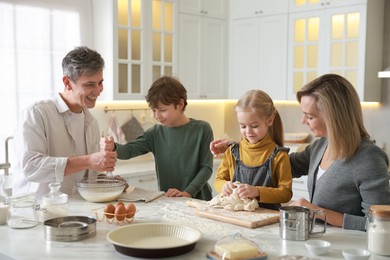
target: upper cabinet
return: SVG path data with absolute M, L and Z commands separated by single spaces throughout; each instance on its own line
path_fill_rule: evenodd
M 380 101 L 381 93 L 381 83 L 377 75 L 382 66 L 382 52 L 384 17 L 384 0 L 348 1 L 325 1 L 328 4 L 323 4 L 324 1 L 305 0 L 290 1 L 289 33 L 288 88 L 288 99 L 295 99 L 295 94 L 303 85 L 322 74 L 333 73 L 344 76 L 355 86 L 362 101 Z M 316 6 L 311 2 L 317 2 Z
M 280 14 L 286 14 L 288 10 L 288 5 L 285 0 L 260 1 L 258 0 L 231 0 L 231 4 L 230 11 L 231 9 L 230 17 L 231 19 L 250 18 L 262 16 L 266 16 Z
M 174 75 L 176 70 L 177 64 L 176 60 L 177 30 L 177 5 L 175 0 L 114 0 L 114 99 L 143 99 L 153 81 L 163 75 Z
M 227 9 L 226 6 L 228 2 L 229 1 L 223 0 L 181 0 L 179 1 L 180 5 L 180 12 L 189 14 L 198 15 L 216 18 L 225 19 L 226 17 L 226 13 Z
M 178 74 L 179 78 L 187 90 L 188 97 L 198 99 L 208 99 L 225 98 L 227 58 L 227 27 L 225 17 L 226 9 L 225 4 L 225 0 L 206 0 L 202 1 L 196 0 L 179 0 L 179 69 Z
M 287 84 L 286 79 L 287 75 L 288 23 L 288 6 L 285 0 L 264 1 L 252 0 L 232 0 L 230 9 L 232 18 L 230 22 L 231 26 L 231 31 L 230 40 L 231 44 L 230 49 L 231 58 L 230 63 L 230 85 L 229 98 L 238 98 L 243 95 L 246 91 L 253 89 L 261 89 L 266 92 L 275 100 L 285 100 L 287 97 Z
M 289 0 L 289 8 L 290 12 L 295 12 L 310 11 L 324 9 L 329 8 L 344 7 L 357 4 L 366 4 L 368 0 Z

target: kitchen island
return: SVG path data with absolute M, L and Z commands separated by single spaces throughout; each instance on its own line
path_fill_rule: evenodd
M 187 206 L 188 198 L 167 198 L 163 197 L 148 203 L 138 202 L 136 204 L 138 210 L 133 221 L 124 225 L 131 225 L 135 223 L 146 223 L 157 222 L 182 224 L 199 229 L 202 233 L 202 237 L 191 252 L 176 257 L 173 259 L 207 259 L 206 253 L 211 250 L 216 242 L 222 238 L 239 232 L 245 237 L 257 243 L 260 249 L 268 253 L 268 259 L 276 259 L 283 255 L 298 255 L 312 257 L 318 259 L 343 259 L 341 250 L 348 248 L 367 248 L 367 236 L 365 232 L 346 230 L 329 226 L 325 235 L 313 237 L 309 239 L 323 239 L 332 242 L 331 250 L 324 256 L 311 256 L 304 246 L 304 241 L 287 241 L 279 238 L 279 223 L 253 229 L 239 226 L 197 216 L 194 208 Z M 44 227 L 42 223 L 32 229 L 12 229 L 5 225 L 0 225 L 0 259 L 21 259 L 95 259 L 129 259 L 130 257 L 117 252 L 114 247 L 105 237 L 108 232 L 120 226 L 117 222 L 111 224 L 104 221 L 96 224 L 96 236 L 81 241 L 69 242 L 46 241 L 44 234 Z M 95 216 L 92 210 L 103 207 L 107 203 L 95 203 L 87 202 L 78 195 L 74 195 L 69 198 L 70 215 L 87 216 Z M 371 259 L 381 259 L 381 257 L 371 256 Z M 129 234 L 130 237 L 138 234 Z

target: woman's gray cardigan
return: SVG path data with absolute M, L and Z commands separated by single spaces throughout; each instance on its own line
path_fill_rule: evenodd
M 377 146 L 367 139 L 363 139 L 360 147 L 355 155 L 350 159 L 334 161 L 322 176 L 316 182 L 315 180 L 318 168 L 327 145 L 327 138 L 320 138 L 307 147 L 304 151 L 290 154 L 290 159 L 293 178 L 298 178 L 303 175 L 308 175 L 308 181 L 307 185 L 311 203 L 320 207 L 336 211 L 344 214 L 343 228 L 347 229 L 362 230 L 366 230 L 366 224 L 370 206 L 378 204 L 382 204 L 390 205 L 390 192 L 388 166 L 389 161 L 385 152 Z

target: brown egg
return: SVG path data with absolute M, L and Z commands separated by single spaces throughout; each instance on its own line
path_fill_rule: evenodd
M 115 216 L 118 221 L 121 221 L 125 219 L 126 215 L 126 210 L 125 206 L 122 205 L 118 205 L 115 209 Z
M 130 203 L 126 205 L 126 211 L 127 213 L 126 218 L 132 218 L 135 214 L 136 210 L 136 206 L 132 203 Z
M 114 217 L 115 207 L 113 204 L 107 204 L 104 209 L 104 213 L 105 215 L 108 219 L 112 219 Z
M 121 205 L 125 206 L 124 202 L 120 201 L 119 201 L 115 204 L 115 208 L 119 206 L 120 205 Z

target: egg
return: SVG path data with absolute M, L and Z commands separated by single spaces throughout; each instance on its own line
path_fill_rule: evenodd
M 125 219 L 126 215 L 126 210 L 125 206 L 120 204 L 121 205 L 116 206 L 115 211 L 115 216 L 118 221 L 123 221 Z
M 126 218 L 132 218 L 135 214 L 136 210 L 136 206 L 132 203 L 130 203 L 125 206 L 126 210 L 127 213 Z
M 104 213 L 105 215 L 108 219 L 112 219 L 114 217 L 115 207 L 113 204 L 107 204 L 104 209 Z
M 120 201 L 119 201 L 115 204 L 115 208 L 119 206 L 120 205 L 121 205 L 125 206 L 124 202 Z

